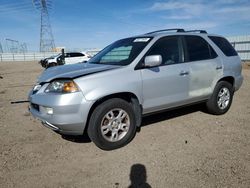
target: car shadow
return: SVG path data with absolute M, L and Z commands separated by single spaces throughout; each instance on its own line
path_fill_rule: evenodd
M 169 110 L 164 111 L 149 115 L 146 116 L 142 118 L 142 122 L 141 127 L 142 127 L 156 123 L 163 121 L 164 121 L 175 118 L 192 113 L 199 111 L 205 112 L 206 113 L 205 109 L 204 104 L 194 104 L 196 105 L 187 106 L 175 109 Z
M 175 118 L 192 113 L 199 111 L 205 112 L 206 113 L 204 106 L 204 104 L 195 104 L 197 105 L 188 106 L 172 110 L 169 110 L 161 112 L 155 113 L 157 114 L 148 115 L 142 118 L 142 122 L 140 127 L 137 130 L 137 132 L 140 132 L 141 128 L 142 128 L 149 125 L 163 121 L 164 121 Z M 61 135 L 62 138 L 68 141 L 78 143 L 90 143 L 91 141 L 91 140 L 88 135 L 85 131 L 83 135 L 76 136 L 70 135 Z
M 87 134 L 88 133 L 83 132 L 85 133 L 82 135 L 77 136 L 73 135 L 61 135 L 62 138 L 68 141 L 69 141 L 77 143 L 90 143 L 91 141 L 91 140 Z

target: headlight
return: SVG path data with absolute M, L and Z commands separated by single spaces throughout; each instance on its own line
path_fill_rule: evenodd
M 41 85 L 37 83 L 33 88 L 33 92 L 35 92 L 39 90 L 40 90 L 41 86 Z
M 49 84 L 45 90 L 45 92 L 50 93 L 48 92 L 57 93 L 71 93 L 79 91 L 79 90 L 75 82 L 71 80 L 56 80 L 54 81 Z

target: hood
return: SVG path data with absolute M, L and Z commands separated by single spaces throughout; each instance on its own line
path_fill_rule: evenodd
M 55 79 L 60 78 L 69 78 L 73 79 L 77 77 L 78 77 L 95 73 L 113 69 L 118 68 L 121 66 L 107 65 L 99 64 L 79 63 L 80 64 L 65 65 L 61 66 L 57 66 L 46 69 L 38 78 L 38 81 L 39 83 L 44 82 L 48 82 Z
M 43 58 L 42 60 L 54 59 L 60 56 L 62 54 L 56 54 L 58 55 L 53 55 L 49 57 Z

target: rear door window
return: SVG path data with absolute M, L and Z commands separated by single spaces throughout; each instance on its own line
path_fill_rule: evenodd
M 197 61 L 211 59 L 212 59 L 218 56 L 217 55 L 216 53 L 206 40 L 201 37 L 197 36 L 185 36 L 185 47 L 186 45 L 185 54 L 185 62 L 193 61 Z
M 226 56 L 236 56 L 238 55 L 234 48 L 232 46 L 226 39 L 221 37 L 209 36 L 209 37 L 221 50 Z

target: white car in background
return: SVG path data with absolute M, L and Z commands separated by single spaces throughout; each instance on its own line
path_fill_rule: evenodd
M 69 64 L 84 63 L 88 61 L 91 57 L 90 55 L 85 52 L 68 52 L 64 54 L 64 59 L 63 61 L 63 57 L 62 53 L 61 53 L 57 55 L 53 56 L 40 60 L 40 62 L 39 63 L 43 66 L 41 67 L 47 68 L 59 65 Z

